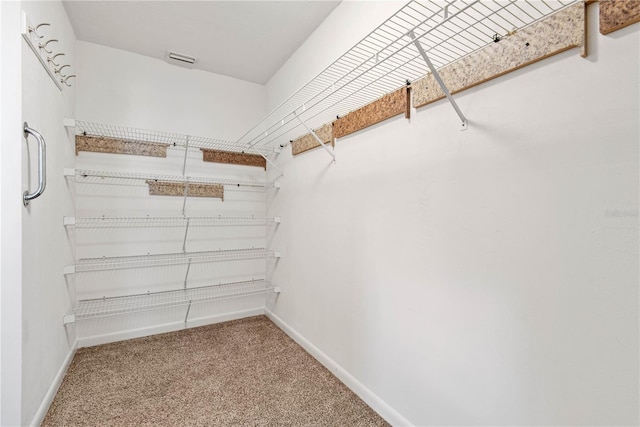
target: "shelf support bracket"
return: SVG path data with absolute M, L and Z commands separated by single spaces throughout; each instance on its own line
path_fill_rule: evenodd
M 63 318 L 63 325 L 65 326 L 76 322 L 76 318 L 75 314 L 71 314 L 67 315 L 64 315 Z
M 185 316 L 184 322 L 186 327 L 190 310 L 192 302 L 192 300 L 189 300 L 189 302 Z
M 270 160 L 266 155 L 261 152 L 262 151 L 257 150 L 260 155 L 265 159 L 265 161 L 280 173 L 279 176 L 282 176 L 283 174 L 283 173 L 282 169 L 281 169 L 275 165 L 275 163 Z
M 423 58 L 437 82 L 459 117 L 462 123 L 461 126 L 461 130 L 466 130 L 468 127 L 468 122 L 466 118 L 458 106 L 444 82 L 428 57 L 425 51 L 412 29 L 408 34 L 411 38 L 418 51 Z M 444 13 L 447 13 L 446 9 Z
M 323 142 L 312 129 L 310 129 L 304 121 L 300 118 L 296 112 L 294 112 L 295 117 L 297 118 L 304 127 L 316 140 L 329 154 L 333 159 L 334 164 L 336 160 L 335 153 L 326 146 Z
M 190 218 L 186 218 L 186 227 L 184 236 L 183 243 L 182 247 L 183 253 L 186 253 L 186 245 L 188 232 L 189 230 Z
M 185 148 L 184 155 L 182 173 L 182 175 L 185 176 L 186 170 L 186 165 L 188 152 L 189 146 L 189 136 L 186 136 Z
M 184 194 L 183 199 L 182 213 L 183 217 L 187 215 L 185 213 L 186 211 L 186 203 L 188 194 L 189 184 L 189 178 L 187 178 L 185 182 Z
M 190 257 L 189 260 L 185 276 L 184 283 L 184 290 L 188 289 L 187 288 L 188 277 L 192 260 Z

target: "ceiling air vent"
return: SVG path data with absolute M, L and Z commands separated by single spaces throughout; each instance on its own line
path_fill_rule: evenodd
M 197 62 L 197 58 L 192 56 L 172 51 L 167 51 L 165 57 L 168 62 L 173 64 L 182 66 L 191 67 Z

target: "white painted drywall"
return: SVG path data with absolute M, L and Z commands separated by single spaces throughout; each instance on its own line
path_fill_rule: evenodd
M 414 111 L 410 121 L 398 117 L 337 141 L 335 165 L 322 149 L 291 158 L 288 150 L 279 157 L 285 171 L 282 188 L 270 201 L 269 209 L 282 215 L 283 223 L 272 239 L 283 255 L 273 275 L 283 292 L 267 305 L 280 319 L 414 425 L 638 425 L 638 296 L 639 122 L 640 30 L 637 24 L 607 36 L 597 34 L 597 4 L 589 7 L 589 58 L 580 58 L 577 48 L 456 95 L 459 105 L 470 121 L 470 129 L 460 133 L 458 118 L 445 100 Z M 342 39 L 342 27 L 320 26 L 326 49 L 307 43 L 268 84 L 269 99 L 277 102 L 300 85 L 295 76 L 310 74 L 308 68 L 335 59 L 330 47 Z M 375 24 L 367 19 L 372 4 L 343 2 L 326 22 L 349 22 L 349 30 Z
M 236 139 L 264 114 L 266 92 L 263 86 L 210 73 L 171 65 L 159 60 L 90 43 L 78 42 L 79 70 L 76 118 L 87 121 L 229 140 Z M 143 180 L 136 185 L 102 185 L 76 183 L 77 194 L 76 213 L 77 217 L 96 216 L 182 216 L 182 197 L 150 196 Z M 144 227 L 121 229 L 74 229 L 78 258 L 173 253 L 181 253 L 185 231 L 184 227 Z M 187 265 L 74 274 L 72 278 L 78 291 L 78 300 L 182 289 L 186 273 Z M 184 328 L 187 306 L 100 318 L 79 322 L 79 345 L 83 346 Z M 76 167 L 83 169 L 178 175 L 182 174 L 184 149 L 170 147 L 166 159 L 125 155 L 79 152 Z M 185 212 L 186 216 L 265 216 L 267 192 L 226 187 L 224 200 L 205 198 L 188 198 Z M 190 227 L 185 249 L 189 252 L 265 247 L 265 227 Z M 192 287 L 264 278 L 267 263 L 264 259 L 213 263 L 192 264 L 188 271 L 188 286 Z M 189 310 L 189 326 L 200 325 L 264 312 L 265 296 L 255 296 L 194 305 Z M 257 181 L 265 181 L 265 171 L 261 168 L 203 162 L 201 151 L 189 151 L 185 175 Z
M 309 81 L 321 71 L 333 62 L 406 3 L 400 1 L 343 1 L 307 39 L 302 47 L 298 49 L 269 81 L 266 86 L 267 92 L 267 107 L 271 110 L 290 95 Z
M 20 2 L 0 2 L 0 134 L 1 140 L 0 149 L 0 315 L 0 425 L 21 425 L 21 413 L 22 333 L 22 263 L 21 252 L 22 244 L 21 227 L 22 219 L 21 188 L 22 160 L 21 147 L 22 141 L 21 122 L 22 118 L 21 105 L 21 68 Z
M 79 41 L 77 45 L 79 70 L 77 103 L 78 119 L 88 121 L 230 140 L 235 140 L 264 114 L 266 94 L 264 86 L 194 69 L 189 69 L 170 64 L 160 60 L 91 43 Z
M 74 290 L 65 280 L 62 267 L 74 258 L 74 241 L 68 238 L 62 222 L 62 216 L 74 214 L 74 193 L 63 176 L 63 168 L 74 166 L 74 148 L 63 122 L 64 118 L 75 116 L 75 84 L 60 91 L 50 78 L 30 48 L 22 41 L 22 118 L 33 128 L 42 134 L 47 144 L 47 185 L 44 193 L 26 208 L 22 207 L 22 311 L 22 424 L 38 423 L 42 420 L 34 419 L 62 365 L 74 348 L 76 339 L 74 327 L 65 328 L 62 321 L 63 316 L 73 310 Z M 49 22 L 51 27 L 40 29 L 45 36 L 59 39 L 54 48 L 56 52 L 64 52 L 63 63 L 72 65 L 64 71 L 70 74 L 78 72 L 75 57 L 75 36 L 61 2 L 22 2 L 22 8 L 31 23 Z M 28 142 L 20 140 L 22 150 L 22 191 L 34 189 L 37 185 L 37 144 L 31 137 Z

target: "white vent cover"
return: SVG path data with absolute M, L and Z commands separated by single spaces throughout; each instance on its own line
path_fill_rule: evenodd
M 165 56 L 166 61 L 169 63 L 186 67 L 191 68 L 196 64 L 197 58 L 193 56 L 169 50 L 167 50 Z

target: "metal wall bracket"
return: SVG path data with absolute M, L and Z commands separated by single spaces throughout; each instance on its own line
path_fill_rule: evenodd
M 186 218 L 186 224 L 185 231 L 182 248 L 183 253 L 186 253 L 186 245 L 189 228 L 190 222 L 190 218 Z
M 68 315 L 64 315 L 63 318 L 63 325 L 65 325 L 65 326 L 69 324 L 74 323 L 76 322 L 76 318 L 75 314 L 70 314 Z
M 185 213 L 186 211 L 186 203 L 188 195 L 189 186 L 190 182 L 189 181 L 189 177 L 186 177 L 185 185 L 184 189 L 183 200 L 182 213 L 183 217 L 187 215 Z
M 428 57 L 424 49 L 420 43 L 413 30 L 408 33 L 411 38 L 418 51 L 423 58 L 430 70 L 436 80 L 447 98 L 458 115 L 461 121 L 461 130 L 466 130 L 468 127 L 468 122 L 466 118 L 458 106 L 444 82 Z M 446 9 L 444 13 L 447 13 Z
M 184 280 L 183 289 L 186 290 L 187 288 L 188 278 L 190 270 L 190 268 L 192 260 L 193 259 L 189 258 L 187 267 Z
M 265 161 L 280 173 L 279 176 L 282 176 L 283 174 L 283 173 L 282 169 L 275 165 L 275 163 L 270 160 L 265 154 L 258 150 L 258 152 L 265 160 Z
M 184 153 L 183 165 L 182 172 L 182 176 L 185 176 L 186 170 L 186 166 L 188 154 L 189 144 L 189 136 L 186 136 L 185 148 Z
M 334 151 L 328 148 L 312 129 L 310 129 L 307 125 L 299 116 L 295 111 L 294 113 L 295 117 L 297 118 L 304 127 L 325 150 L 330 154 L 333 159 L 333 160 L 335 164 L 336 158 Z
M 186 327 L 190 310 L 192 304 L 192 300 L 189 300 L 189 303 L 186 312 L 184 322 Z

